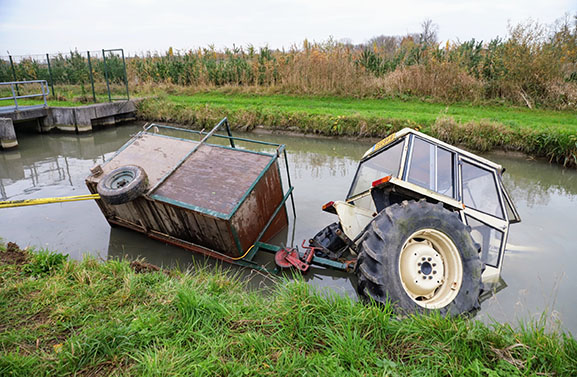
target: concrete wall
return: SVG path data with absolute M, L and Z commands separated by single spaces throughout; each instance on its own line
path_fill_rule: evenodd
M 8 118 L 0 118 L 0 148 L 5 150 L 14 148 L 18 146 L 18 141 L 17 143 L 16 135 L 12 119 Z
M 61 131 L 81 133 L 91 131 L 93 126 L 98 126 L 113 125 L 120 122 L 135 119 L 136 106 L 134 101 L 130 101 L 106 103 L 94 104 L 84 106 L 72 107 L 51 107 L 39 109 L 22 110 L 10 112 L 2 112 L 0 120 L 0 147 L 3 149 L 15 148 L 18 144 L 14 127 L 14 123 L 35 119 L 39 120 L 40 125 L 39 132 L 48 132 L 55 129 Z
M 112 125 L 124 120 L 128 116 L 133 115 L 137 111 L 133 101 L 127 101 L 125 102 L 117 102 L 96 104 L 74 107 L 53 107 L 49 108 L 48 114 L 43 122 L 42 131 L 46 132 L 55 128 L 62 131 L 77 132 L 84 132 L 91 131 L 93 125 Z
M 43 108 L 27 109 L 23 109 L 18 111 L 4 111 L 0 113 L 0 117 L 7 118 L 11 119 L 14 123 L 21 121 L 27 121 L 33 119 L 38 119 L 46 117 L 49 113 L 49 108 Z

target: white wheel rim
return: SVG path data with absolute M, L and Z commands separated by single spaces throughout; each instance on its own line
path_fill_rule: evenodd
M 461 287 L 463 279 L 463 267 L 459 251 L 454 243 L 446 234 L 434 229 L 422 229 L 412 234 L 407 240 L 402 247 L 399 260 L 399 273 L 404 290 L 414 302 L 420 306 L 429 309 L 440 309 L 451 303 L 457 295 Z

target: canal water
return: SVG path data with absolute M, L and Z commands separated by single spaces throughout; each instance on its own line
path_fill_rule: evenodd
M 577 333 L 577 196 L 577 171 L 522 157 L 499 153 L 484 156 L 505 166 L 504 181 L 522 218 L 522 223 L 512 225 L 498 293 L 487 298 L 476 318 L 488 323 L 492 321 L 505 322 L 515 326 L 522 320 L 546 320 L 547 326 Z M 77 202 L 5 209 L 0 209 L 0 236 L 4 242 L 13 241 L 24 247 L 44 248 L 69 254 L 73 259 L 81 259 L 84 253 L 103 259 L 126 257 L 132 258 L 143 257 L 152 263 L 165 266 L 185 268 L 196 262 L 212 265 L 214 261 L 195 256 L 190 252 L 149 239 L 138 233 L 119 228 L 110 228 L 94 201 Z M 16 151 L 0 152 L 0 200 L 11 200 L 88 194 L 84 181 L 92 166 L 103 162 L 142 127 L 138 123 L 94 131 L 88 135 L 18 133 L 19 147 Z M 322 212 L 320 207 L 326 202 L 345 198 L 359 159 L 371 144 L 367 139 L 360 141 L 251 133 L 238 136 L 286 144 L 296 206 L 297 217 L 286 232 L 274 241 L 298 245 L 337 218 L 333 215 Z M 346 273 L 314 268 L 304 277 L 309 283 L 321 289 L 328 288 L 356 299 L 352 278 Z M 259 274 L 247 272 L 256 286 L 271 284 Z

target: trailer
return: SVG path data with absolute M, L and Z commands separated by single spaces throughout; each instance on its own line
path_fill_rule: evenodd
M 106 162 L 91 169 L 92 174 L 85 181 L 90 193 L 99 195 L 98 205 L 111 226 L 121 226 L 143 233 L 152 238 L 175 245 L 231 263 L 263 270 L 272 270 L 253 261 L 260 250 L 285 256 L 305 272 L 312 263 L 346 270 L 350 265 L 316 256 L 311 248 L 305 257 L 297 255 L 295 249 L 287 249 L 267 242 L 289 224 L 286 202 L 290 199 L 293 217 L 296 217 L 291 181 L 285 145 L 235 137 L 231 134 L 228 122 L 226 117 L 209 132 L 183 129 L 164 125 L 151 124 L 135 135 Z M 238 143 L 264 146 L 273 151 L 259 151 L 238 147 Z M 283 188 L 281 165 L 284 171 L 287 188 Z M 208 142 L 216 139 L 224 140 L 227 144 Z M 216 133 L 223 128 L 226 134 Z M 278 258 L 279 266 L 283 266 L 282 260 Z

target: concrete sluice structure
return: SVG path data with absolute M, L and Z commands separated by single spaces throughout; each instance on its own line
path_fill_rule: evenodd
M 56 130 L 66 132 L 82 133 L 92 131 L 93 126 L 104 126 L 113 125 L 122 122 L 135 120 L 136 105 L 134 101 L 129 100 L 127 101 L 93 104 L 84 106 L 70 107 L 52 107 L 27 109 L 23 107 L 17 110 L 5 111 L 0 111 L 0 149 L 12 149 L 18 146 L 16 131 L 19 124 L 29 122 L 37 122 L 37 129 L 39 133 L 44 133 Z

